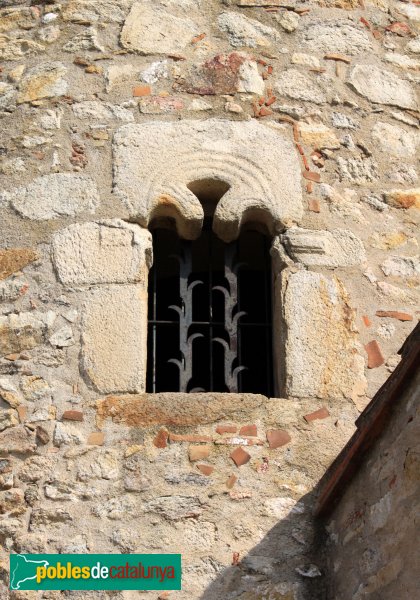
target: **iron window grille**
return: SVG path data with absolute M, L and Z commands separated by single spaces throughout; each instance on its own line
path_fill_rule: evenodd
M 155 229 L 153 233 L 154 262 L 149 277 L 147 392 L 245 392 L 272 395 L 273 384 L 272 361 L 271 275 L 271 266 L 268 238 L 256 231 L 243 231 L 237 241 L 227 244 L 221 241 L 210 228 L 211 221 L 207 218 L 202 233 L 196 241 L 181 240 L 172 229 Z

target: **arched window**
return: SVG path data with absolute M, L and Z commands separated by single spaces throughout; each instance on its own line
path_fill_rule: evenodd
M 169 222 L 160 220 L 153 233 L 154 263 L 149 275 L 147 392 L 154 392 L 212 392 L 240 392 L 259 393 L 270 396 L 273 389 L 271 293 L 271 262 L 269 252 L 269 239 L 249 223 L 234 242 L 225 243 L 212 231 L 212 216 L 206 216 L 200 237 L 193 241 L 181 239 L 173 228 L 168 227 Z M 206 215 L 212 212 L 211 206 L 206 205 L 206 197 L 200 196 Z

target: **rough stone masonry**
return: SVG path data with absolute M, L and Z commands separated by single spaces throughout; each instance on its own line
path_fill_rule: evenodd
M 354 420 L 398 363 L 397 351 L 419 318 L 419 140 L 420 6 L 416 0 L 61 0 L 0 0 L 0 509 L 0 598 L 14 600 L 97 599 L 158 599 L 159 592 L 9 592 L 8 553 L 101 553 L 182 552 L 184 590 L 159 597 L 180 600 L 314 600 L 327 598 L 328 568 L 314 549 L 321 538 L 312 514 L 317 482 L 354 431 Z M 199 233 L 204 209 L 188 186 L 199 176 L 201 180 L 222 182 L 230 188 L 217 205 L 214 221 L 215 232 L 226 242 L 236 237 L 243 221 L 256 217 L 272 240 L 276 398 L 247 394 L 145 394 L 147 315 L 147 275 L 154 258 L 149 227 L 159 215 L 173 218 L 180 235 L 190 240 Z

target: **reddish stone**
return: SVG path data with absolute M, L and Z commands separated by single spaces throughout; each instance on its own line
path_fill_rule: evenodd
M 308 207 L 309 211 L 317 213 L 320 213 L 320 201 L 317 199 L 313 198 L 309 198 L 308 201 Z
M 246 425 L 240 428 L 239 435 L 250 436 L 257 436 L 257 426 L 254 424 L 250 425 Z
M 151 87 L 148 85 L 140 85 L 134 87 L 132 93 L 133 93 L 133 97 L 139 97 L 150 96 L 151 94 Z
M 370 327 L 372 325 L 371 321 L 367 315 L 363 315 L 362 319 L 363 319 L 364 324 L 366 327 Z
M 403 22 L 393 22 L 385 28 L 385 30 L 396 34 L 402 37 L 406 36 L 410 36 L 412 35 L 412 31 L 411 30 L 407 24 Z
M 287 444 L 291 441 L 291 438 L 287 431 L 283 430 L 268 430 L 266 436 L 267 436 L 267 440 L 271 449 L 276 449 L 283 446 Z
M 219 425 L 216 427 L 216 431 L 218 434 L 231 433 L 236 433 L 237 431 L 237 426 L 233 425 Z
M 378 343 L 376 340 L 374 340 L 365 345 L 365 349 L 367 353 L 368 357 L 368 369 L 376 368 L 384 364 L 385 361 Z
M 247 60 L 246 56 L 235 52 L 227 54 L 218 54 L 204 63 L 202 67 L 201 74 L 197 77 L 196 73 L 191 73 L 192 83 L 182 84 L 182 90 L 192 94 L 207 95 L 232 94 L 236 93 L 239 81 L 239 71 L 242 64 Z
M 238 478 L 233 474 L 227 479 L 226 486 L 230 489 L 232 489 L 236 482 Z
M 213 473 L 214 469 L 214 467 L 210 465 L 202 464 L 198 464 L 197 467 L 200 472 L 207 476 L 209 476 Z
M 48 433 L 43 427 L 37 425 L 36 430 L 36 441 L 43 445 L 45 445 L 50 441 L 50 437 Z
M 329 411 L 324 407 L 322 407 L 322 408 L 318 410 L 304 416 L 304 418 L 308 423 L 315 420 L 322 419 L 329 417 L 330 415 Z
M 349 64 L 351 63 L 351 59 L 349 57 L 339 54 L 326 54 L 324 57 L 324 59 L 328 60 L 332 60 L 344 62 L 344 63 Z
M 27 416 L 27 407 L 23 406 L 18 406 L 16 409 L 18 413 L 19 419 L 19 420 L 22 424 L 25 420 Z
M 411 321 L 413 320 L 413 316 L 407 313 L 396 311 L 377 311 L 376 314 L 377 316 L 382 317 L 394 318 L 399 320 L 402 321 Z
M 167 447 L 168 435 L 169 435 L 167 430 L 163 428 L 161 429 L 160 429 L 153 441 L 154 446 L 158 448 L 162 449 Z
M 319 173 L 310 171 L 303 171 L 302 174 L 305 179 L 318 183 L 319 183 L 321 179 Z
M 87 444 L 90 445 L 102 446 L 104 443 L 104 439 L 105 437 L 103 432 L 94 432 L 90 434 L 89 435 L 87 439 Z
M 68 410 L 63 413 L 62 418 L 63 420 L 78 421 L 80 422 L 84 420 L 83 413 L 83 412 L 75 410 Z
M 189 460 L 192 462 L 204 459 L 208 457 L 211 449 L 210 446 L 190 446 L 188 451 L 189 453 Z
M 203 34 L 198 35 L 191 40 L 191 44 L 195 44 L 202 40 L 206 37 L 206 33 L 201 33 Z
M 240 554 L 238 552 L 234 552 L 232 558 L 232 565 L 235 566 L 239 565 L 240 559 Z
M 210 436 L 198 435 L 181 435 L 169 433 L 169 438 L 170 442 L 184 442 L 201 443 L 205 443 L 213 441 Z
M 243 448 L 239 447 L 232 452 L 230 456 L 232 460 L 233 460 L 237 467 L 239 467 L 245 464 L 249 461 L 251 457 Z
M 12 274 L 19 271 L 32 262 L 38 259 L 38 255 L 34 250 L 27 248 L 13 248 L 9 249 L 0 249 L 0 280 L 6 279 L 8 277 Z
M 277 99 L 276 96 L 271 96 L 265 103 L 265 104 L 267 107 L 272 105 L 276 100 Z

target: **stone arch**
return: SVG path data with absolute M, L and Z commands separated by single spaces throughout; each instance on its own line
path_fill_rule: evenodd
M 300 220 L 302 213 L 302 193 L 299 161 L 293 144 L 283 136 L 281 130 L 277 131 L 253 121 L 241 123 L 218 120 L 207 121 L 161 122 L 122 126 L 116 133 L 114 139 L 114 190 L 128 208 L 131 219 L 147 228 L 155 218 L 168 217 L 173 219 L 181 236 L 190 240 L 199 236 L 204 216 L 203 206 L 196 194 L 200 195 L 199 182 L 215 182 L 219 185 L 216 195 L 225 190 L 217 204 L 214 223 L 215 232 L 225 241 L 233 240 L 238 236 L 241 225 L 250 219 L 260 219 L 272 236 Z

